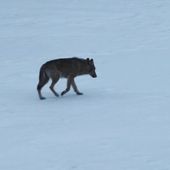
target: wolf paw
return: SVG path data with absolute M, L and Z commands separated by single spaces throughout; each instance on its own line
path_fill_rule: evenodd
M 45 100 L 47 98 L 43 97 L 40 97 L 40 100 Z
M 83 95 L 83 93 L 79 92 L 75 93 L 78 95 Z

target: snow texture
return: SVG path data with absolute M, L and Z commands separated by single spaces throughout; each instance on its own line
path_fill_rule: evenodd
M 170 0 L 164 0 L 49 0 L 0 0 L 0 77 L 1 81 L 0 86 L 0 170 L 7 170 L 170 170 L 170 47 Z M 42 94 L 48 98 L 43 101 L 39 100 L 36 88 L 40 66 L 45 62 L 52 59 L 72 56 L 94 58 L 98 79 L 93 79 L 89 76 L 76 77 L 77 86 L 84 95 L 80 96 L 75 95 L 73 90 L 63 97 L 56 98 L 49 89 L 49 84 L 43 89 Z M 55 88 L 58 93 L 65 89 L 66 80 L 61 79 Z

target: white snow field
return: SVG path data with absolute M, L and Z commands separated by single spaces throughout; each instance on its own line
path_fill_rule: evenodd
M 0 0 L 0 102 L 0 170 L 170 170 L 170 0 L 164 0 L 39 0 Z M 39 68 L 45 62 L 52 59 L 63 57 L 74 57 L 93 58 L 95 62 L 98 76 L 95 80 L 89 76 L 76 77 L 77 86 L 84 95 L 79 97 L 72 91 L 62 97 L 56 98 L 49 89 L 50 82 L 42 91 L 43 95 L 48 99 L 40 101 L 36 89 L 38 81 Z M 66 79 L 61 79 L 55 88 L 58 93 L 65 89 Z

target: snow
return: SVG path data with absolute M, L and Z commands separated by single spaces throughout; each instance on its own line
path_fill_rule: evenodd
M 0 169 L 5 170 L 89 170 L 170 170 L 170 164 L 170 104 L 170 66 L 169 48 L 170 40 L 170 0 L 145 0 L 141 1 L 133 0 L 92 0 L 81 1 L 75 0 L 32 0 L 28 1 L 24 0 L 1 1 L 0 6 L 0 77 L 1 81 L 0 88 Z M 96 80 L 88 76 L 76 77 L 77 86 L 84 95 L 79 97 L 71 91 L 63 97 L 56 98 L 49 89 L 49 84 L 43 89 L 42 94 L 48 98 L 43 101 L 39 100 L 36 88 L 38 81 L 38 74 L 40 66 L 46 61 L 56 58 L 73 56 L 94 58 L 98 76 Z M 58 93 L 64 90 L 66 85 L 66 80 L 61 79 L 55 88 Z

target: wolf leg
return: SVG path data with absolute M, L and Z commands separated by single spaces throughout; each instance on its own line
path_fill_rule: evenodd
M 59 78 L 59 76 L 58 76 L 54 78 L 52 78 L 52 82 L 50 86 L 50 90 L 52 91 L 55 96 L 59 97 L 59 95 L 54 89 L 55 84 L 58 82 Z
M 71 84 L 73 77 L 71 76 L 69 76 L 67 80 L 67 87 L 61 94 L 62 96 L 68 92 L 70 90 Z
M 73 79 L 71 84 L 73 88 L 77 95 L 82 95 L 84 94 L 80 92 L 77 87 L 75 83 L 74 79 Z

